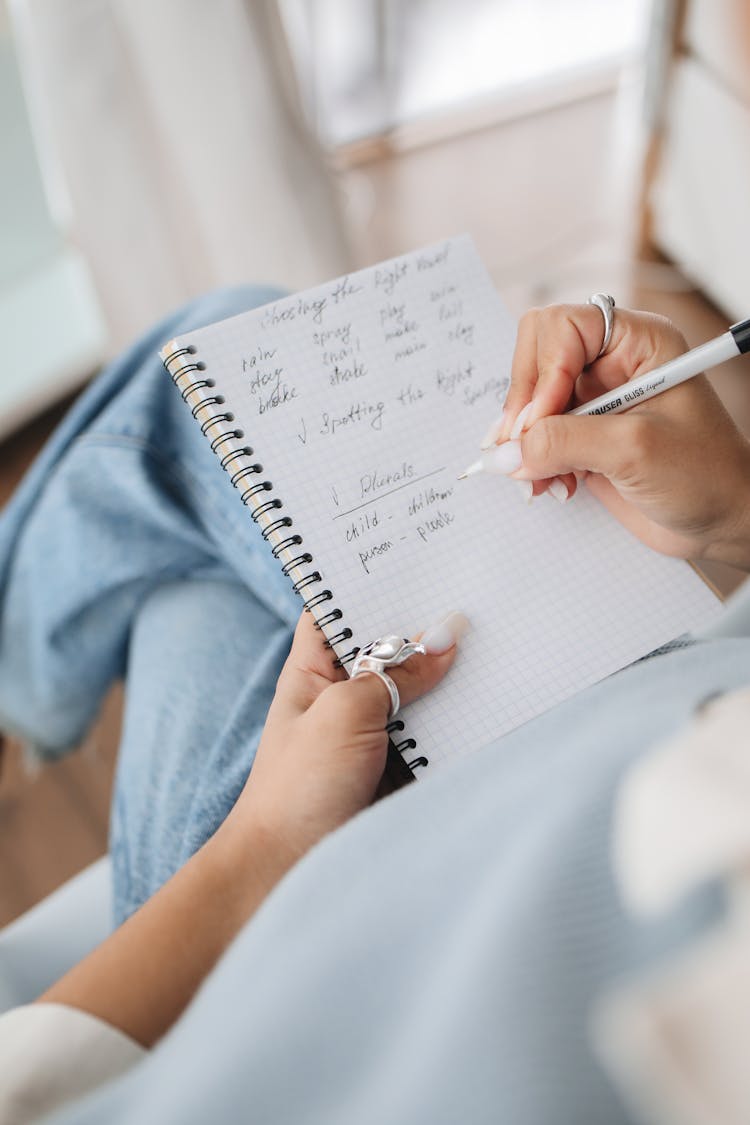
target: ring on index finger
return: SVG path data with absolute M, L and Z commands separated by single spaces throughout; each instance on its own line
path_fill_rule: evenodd
M 602 314 L 604 321 L 604 334 L 602 344 L 596 358 L 597 359 L 601 358 L 606 353 L 610 343 L 613 331 L 614 323 L 614 317 L 615 301 L 612 296 L 604 293 L 596 293 L 587 299 L 587 304 L 597 307 Z
M 385 686 L 389 694 L 391 703 L 387 721 L 391 721 L 399 710 L 400 700 L 398 689 L 391 677 L 386 674 L 385 669 L 402 663 L 412 655 L 416 653 L 422 654 L 426 652 L 424 645 L 393 635 L 388 635 L 371 642 L 362 648 L 353 662 L 351 672 L 351 678 L 368 673 L 376 675 Z

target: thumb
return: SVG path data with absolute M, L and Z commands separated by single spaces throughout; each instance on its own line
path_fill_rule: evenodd
M 534 424 L 521 439 L 522 467 L 512 474 L 514 480 L 539 480 L 577 471 L 588 471 L 604 475 L 610 479 L 621 478 L 628 474 L 628 466 L 637 462 L 637 451 L 642 443 L 643 420 L 629 414 L 605 417 L 560 415 L 545 417 Z
M 399 693 L 401 708 L 406 706 L 431 690 L 443 679 L 454 662 L 457 654 L 457 648 L 455 642 L 448 650 L 438 653 L 414 654 L 404 664 L 386 669 L 387 674 L 395 683 Z M 360 715 L 381 726 L 385 724 L 390 706 L 390 697 L 387 689 L 378 676 L 363 673 L 350 680 L 348 684 L 351 699 L 356 700 L 355 707 L 361 708 Z
M 386 672 L 398 689 L 401 706 L 407 705 L 433 689 L 445 676 L 456 659 L 458 641 L 468 627 L 468 620 L 459 613 L 451 613 L 437 625 L 427 630 L 421 638 L 427 649 L 426 655 L 416 654 L 408 658 L 404 664 L 388 668 Z M 321 704 L 334 705 L 345 723 L 349 723 L 351 729 L 384 729 L 391 703 L 390 695 L 386 686 L 378 676 L 370 673 L 363 673 L 346 681 L 329 687 L 321 698 Z

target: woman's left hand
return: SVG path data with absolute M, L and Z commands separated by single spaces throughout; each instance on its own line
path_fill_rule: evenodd
M 297 627 L 291 652 L 282 672 L 250 776 L 234 808 L 219 829 L 164 886 L 107 939 L 43 995 L 40 1000 L 76 1007 L 115 1026 L 146 1047 L 153 1045 L 177 1019 L 217 959 L 285 872 L 315 843 L 371 802 L 384 768 L 388 740 L 385 728 L 391 699 L 385 687 L 374 674 L 350 679 L 335 667 L 310 614 L 303 614 Z M 417 655 L 390 671 L 405 704 L 437 685 L 455 660 L 455 641 L 468 623 L 454 613 L 422 638 L 431 655 Z
M 291 651 L 280 676 L 251 774 L 222 831 L 242 832 L 249 827 L 257 844 L 258 833 L 267 845 L 262 849 L 273 869 L 268 872 L 269 880 L 275 880 L 321 838 L 371 803 L 385 766 L 388 738 L 385 728 L 390 705 L 388 692 L 378 677 L 368 674 L 351 679 L 333 665 L 333 656 L 309 613 L 303 613 L 297 626 Z M 397 686 L 404 706 L 438 685 L 456 658 L 455 641 L 467 624 L 459 614 L 452 614 L 434 630 L 427 630 L 428 655 L 415 655 L 387 671 Z

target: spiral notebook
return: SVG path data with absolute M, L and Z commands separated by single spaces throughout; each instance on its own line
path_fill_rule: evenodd
M 453 669 L 438 688 L 400 713 L 391 729 L 392 740 L 411 770 L 437 768 L 484 745 L 719 612 L 719 601 L 688 564 L 654 554 L 625 531 L 584 488 L 565 506 L 544 495 L 527 507 L 513 482 L 494 476 L 457 481 L 457 474 L 476 457 L 480 437 L 500 410 L 507 390 L 516 332 L 469 237 L 463 236 L 385 262 L 172 340 L 160 352 L 163 362 L 260 532 L 345 668 L 362 645 L 386 632 L 411 637 L 454 609 L 465 613 L 472 624 Z

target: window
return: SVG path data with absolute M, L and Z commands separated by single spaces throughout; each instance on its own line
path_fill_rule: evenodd
M 0 225 L 0 338 L 2 349 L 2 373 L 0 377 L 0 438 L 81 382 L 95 367 L 103 355 L 104 332 L 85 264 L 66 241 L 51 215 L 35 150 L 6 8 L 0 0 Z
M 303 88 L 323 141 L 336 145 L 380 133 L 407 122 L 483 100 L 498 99 L 553 83 L 560 92 L 568 81 L 592 69 L 617 68 L 639 50 L 644 39 L 651 0 L 280 0 Z

